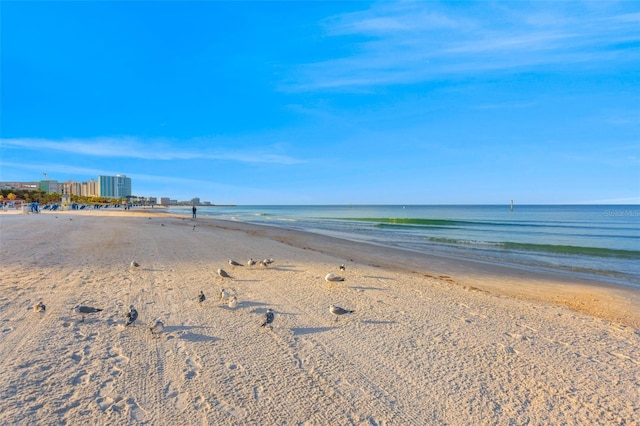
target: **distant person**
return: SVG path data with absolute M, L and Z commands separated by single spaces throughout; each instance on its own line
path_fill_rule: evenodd
M 197 208 L 196 210 L 195 204 L 192 208 L 192 218 L 195 219 L 196 219 L 196 212 Z

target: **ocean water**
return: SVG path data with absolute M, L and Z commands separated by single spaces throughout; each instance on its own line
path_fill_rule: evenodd
M 198 215 L 237 221 L 282 227 L 443 256 L 550 270 L 576 276 L 599 279 L 640 288 L 640 205 L 517 205 L 511 210 L 509 205 L 356 205 L 348 206 L 198 206 Z M 191 207 L 170 207 L 172 213 L 191 215 Z

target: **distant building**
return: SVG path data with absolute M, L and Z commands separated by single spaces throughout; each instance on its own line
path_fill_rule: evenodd
M 5 190 L 5 189 L 12 190 L 37 190 L 39 186 L 37 182 L 10 182 L 4 181 L 0 183 L 0 189 Z
M 91 180 L 87 182 L 83 182 L 81 185 L 81 194 L 82 196 L 91 197 L 99 196 L 99 192 L 98 183 L 96 180 L 92 179 Z
M 163 206 L 169 206 L 171 203 L 171 201 L 169 197 L 160 197 L 160 202 L 159 204 Z
M 99 196 L 111 198 L 125 198 L 132 195 L 131 186 L 131 178 L 129 178 L 124 175 L 117 175 L 115 176 L 98 176 L 98 180 Z
M 63 192 L 65 194 L 77 195 L 81 195 L 82 184 L 79 182 L 70 180 L 62 184 Z
M 61 193 L 63 188 L 61 184 L 59 184 L 59 182 L 55 180 L 43 180 L 38 183 L 38 188 L 46 193 Z
M 200 205 L 200 198 L 196 197 L 196 198 L 191 199 L 191 204 L 194 205 Z

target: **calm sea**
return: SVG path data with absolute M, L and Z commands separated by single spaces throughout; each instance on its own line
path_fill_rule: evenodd
M 549 269 L 575 275 L 601 279 L 640 288 L 640 205 L 515 205 L 512 211 L 509 205 L 454 205 L 450 206 L 408 205 L 355 205 L 351 206 L 224 206 L 198 207 L 198 215 L 307 231 L 357 241 L 372 243 L 450 257 L 473 259 L 487 262 L 518 265 L 523 267 Z M 191 207 L 171 207 L 170 212 L 191 215 Z

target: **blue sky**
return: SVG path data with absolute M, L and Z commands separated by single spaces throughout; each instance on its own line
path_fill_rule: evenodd
M 640 3 L 636 2 L 205 2 L 23 2 L 1 2 L 1 112 L 0 181 L 32 181 L 44 178 L 85 181 L 102 174 L 131 176 L 134 194 L 186 200 L 196 197 L 215 203 L 254 204 L 440 204 L 553 203 L 640 203 Z

